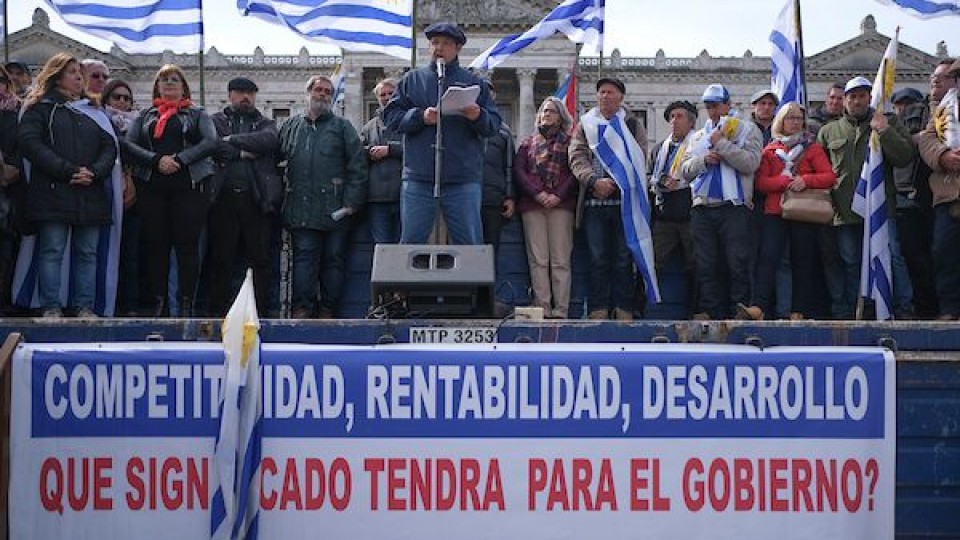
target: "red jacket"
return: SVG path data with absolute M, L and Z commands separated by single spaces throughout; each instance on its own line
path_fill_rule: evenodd
M 766 195 L 764 213 L 770 215 L 781 215 L 780 199 L 782 194 L 792 180 L 789 176 L 783 175 L 784 163 L 776 154 L 777 149 L 787 150 L 783 143 L 775 140 L 768 144 L 763 151 L 759 168 L 756 174 L 756 189 Z M 836 175 L 827 154 L 819 144 L 813 142 L 802 155 L 799 162 L 794 167 L 795 174 L 804 180 L 808 188 L 829 189 L 834 187 L 836 180 Z

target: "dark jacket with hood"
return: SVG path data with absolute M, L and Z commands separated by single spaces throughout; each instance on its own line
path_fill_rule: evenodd
M 401 179 L 403 160 L 403 136 L 394 129 L 386 128 L 381 111 L 362 128 L 360 136 L 363 146 L 367 149 L 372 146 L 388 145 L 388 154 L 385 158 L 378 161 L 370 161 L 368 153 L 369 179 L 368 201 L 374 203 L 385 203 L 398 202 L 400 198 Z
M 113 136 L 105 131 L 92 119 L 80 112 L 69 107 L 67 98 L 55 90 L 25 110 L 19 124 L 18 135 L 21 156 L 29 160 L 31 166 L 25 215 L 28 222 L 58 222 L 73 225 L 104 225 L 112 222 L 109 196 L 105 188 L 117 158 L 117 145 Z M 70 185 L 71 177 L 84 166 L 94 173 L 94 182 L 88 186 Z

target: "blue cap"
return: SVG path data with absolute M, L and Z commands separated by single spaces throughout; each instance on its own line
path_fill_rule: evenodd
M 727 90 L 722 84 L 710 84 L 704 91 L 700 100 L 705 103 L 724 103 L 729 102 L 730 98 L 729 92 Z
M 869 91 L 872 90 L 872 84 L 866 77 L 858 76 L 851 79 L 847 82 L 845 86 L 844 93 L 847 94 L 854 90 L 859 89 L 865 89 Z
M 895 104 L 902 101 L 907 100 L 915 102 L 922 102 L 924 98 L 922 93 L 918 90 L 909 86 L 896 92 L 891 97 L 891 103 Z
M 446 36 L 452 39 L 461 46 L 465 44 L 467 40 L 465 35 L 461 29 L 454 23 L 448 22 L 438 22 L 426 27 L 425 34 L 428 39 L 438 35 Z

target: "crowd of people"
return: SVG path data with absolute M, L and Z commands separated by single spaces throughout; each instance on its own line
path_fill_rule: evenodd
M 423 244 L 434 240 L 440 213 L 452 244 L 498 244 L 503 223 L 520 215 L 529 270 L 532 302 L 550 318 L 567 318 L 570 312 L 571 258 L 577 229 L 586 238 L 589 281 L 586 315 L 591 319 L 631 320 L 659 296 L 656 278 L 680 258 L 686 282 L 685 307 L 690 319 L 850 319 L 871 311 L 859 296 L 864 220 L 851 209 L 870 138 L 875 132 L 883 152 L 895 319 L 960 319 L 960 60 L 939 62 L 931 74 L 928 95 L 909 87 L 893 94 L 894 114 L 871 109 L 871 83 L 861 76 L 831 86 L 822 107 L 810 111 L 763 88 L 750 98 L 751 112 L 735 111 L 728 88 L 718 82 L 705 87 L 700 100 L 707 121 L 697 130 L 698 104 L 677 99 L 663 111 L 671 133 L 649 149 L 644 125 L 623 107 L 627 86 L 615 77 L 598 78 L 595 107 L 575 119 L 559 99 L 547 97 L 537 109 L 534 133 L 514 135 L 496 110 L 494 85 L 458 63 L 467 36 L 453 23 L 437 23 L 425 29 L 432 62 L 397 79 L 383 78 L 373 90 L 380 110 L 360 131 L 333 111 L 334 84 L 327 76 L 311 76 L 304 88 L 305 112 L 278 124 L 257 109 L 257 83 L 241 76 L 228 82 L 228 106 L 211 114 L 195 104 L 185 72 L 174 64 L 159 68 L 150 97 L 135 96 L 128 82 L 110 77 L 106 64 L 61 53 L 49 58 L 33 81 L 28 65 L 14 61 L 0 69 L 0 307 L 8 314 L 38 314 L 46 318 L 115 316 L 224 316 L 246 265 L 253 269 L 257 302 L 262 313 L 277 314 L 281 233 L 289 233 L 292 265 L 291 318 L 333 318 L 339 312 L 352 229 L 364 219 L 375 243 Z M 441 111 L 438 88 L 476 87 L 478 98 L 458 109 Z M 792 210 L 799 199 L 827 206 L 826 218 Z M 637 183 L 639 170 L 650 176 Z

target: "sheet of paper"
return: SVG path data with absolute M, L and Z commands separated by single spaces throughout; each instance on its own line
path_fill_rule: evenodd
M 476 102 L 480 92 L 479 85 L 474 85 L 465 87 L 450 86 L 444 93 L 441 99 L 441 114 L 460 115 L 463 108 Z

